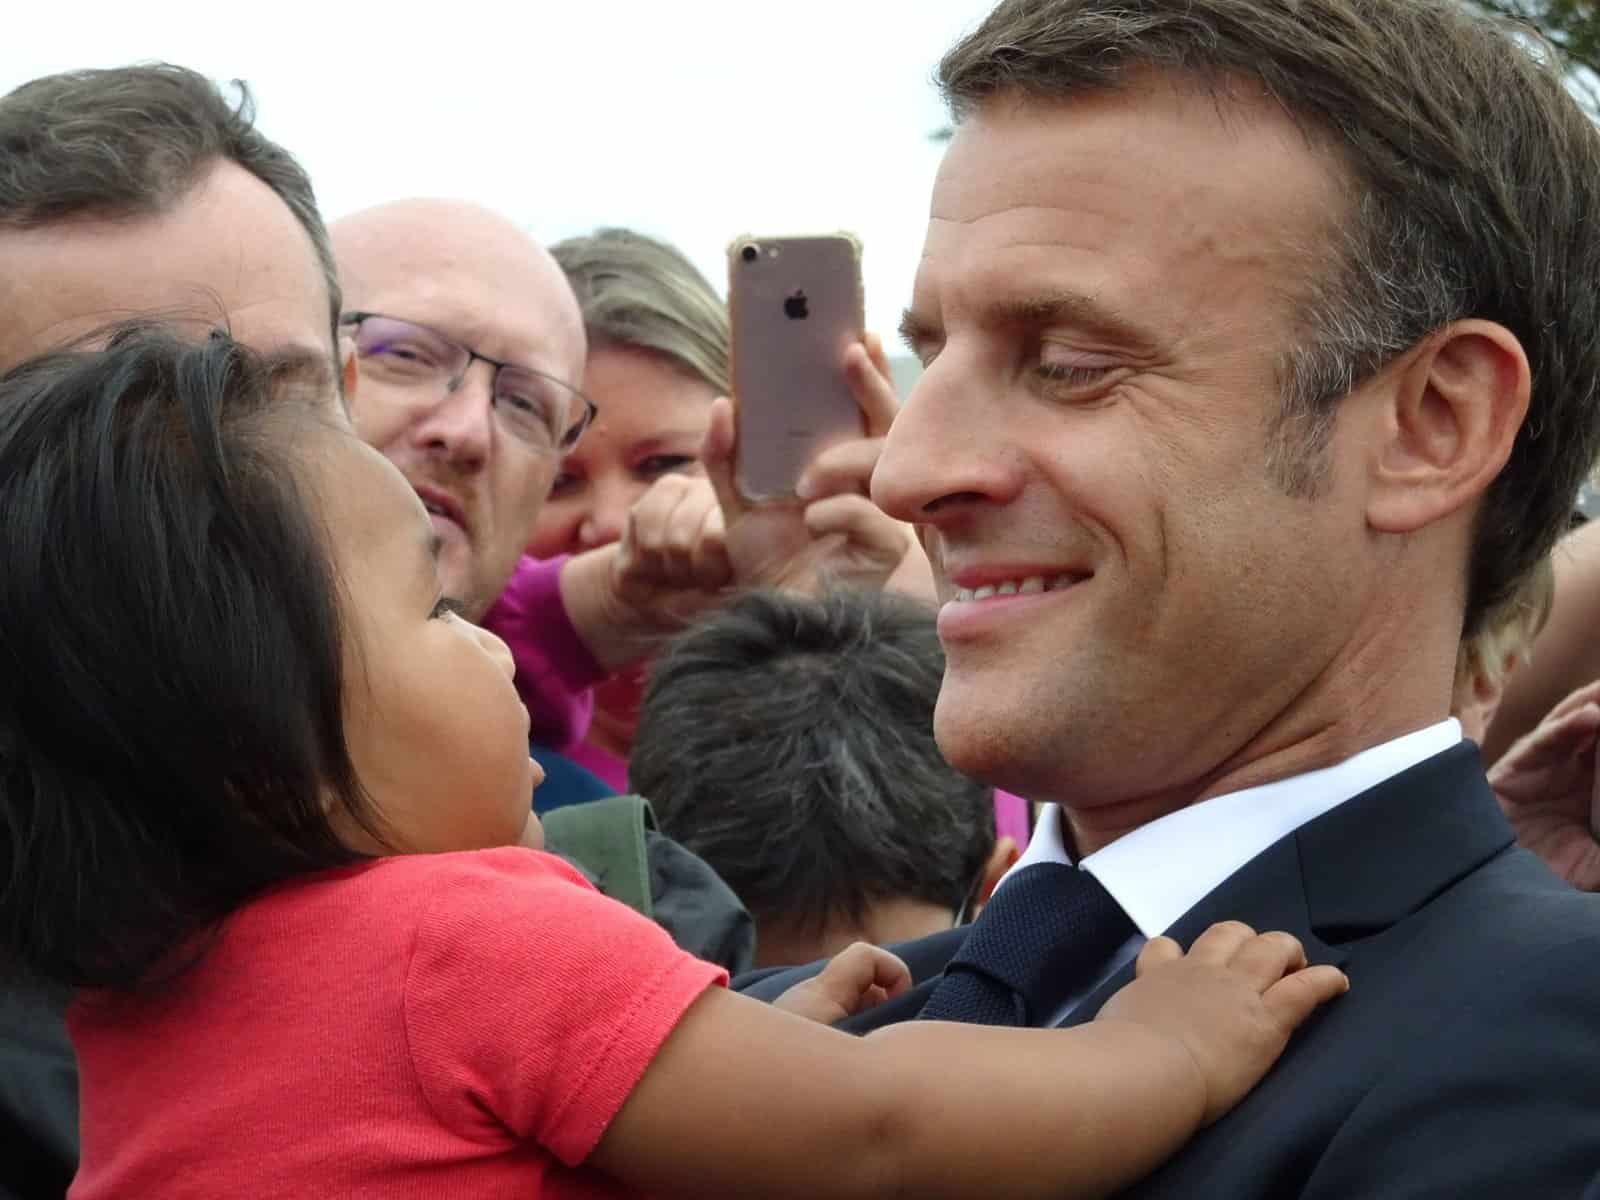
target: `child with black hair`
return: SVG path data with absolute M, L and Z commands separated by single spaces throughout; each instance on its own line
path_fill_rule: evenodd
M 200 346 L 132 328 L 103 350 L 38 360 L 0 381 L 0 958 L 8 970 L 81 990 L 68 1019 L 82 1074 L 82 1163 L 72 1196 L 605 1196 L 647 1191 L 704 1196 L 1103 1195 L 1147 1171 L 1254 1086 L 1299 1023 L 1346 984 L 1333 967 L 1308 967 L 1294 938 L 1217 925 L 1185 955 L 1165 938 L 1145 948 L 1139 975 L 1090 1025 L 1058 1032 L 911 1023 L 857 1041 L 820 1024 L 906 987 L 905 968 L 885 952 L 857 946 L 772 1008 L 726 991 L 721 971 L 681 953 L 656 926 L 598 894 L 539 845 L 528 797 L 536 778 L 505 646 L 459 618 L 439 592 L 429 516 L 393 466 L 350 434 L 326 391 L 219 336 Z

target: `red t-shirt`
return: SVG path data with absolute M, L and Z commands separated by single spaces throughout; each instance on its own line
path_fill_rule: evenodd
M 583 1163 L 677 1021 L 704 989 L 727 979 L 722 971 L 679 950 L 658 926 L 595 891 L 562 861 L 527 849 L 394 857 L 309 877 L 269 892 L 235 913 L 205 957 L 171 986 L 152 996 L 85 995 L 68 1015 L 81 1073 L 81 1167 L 69 1194 L 75 1200 L 106 1197 L 399 1198 L 609 1197 L 628 1193 Z

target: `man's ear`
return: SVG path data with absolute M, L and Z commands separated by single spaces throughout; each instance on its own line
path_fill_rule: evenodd
M 974 917 L 989 900 L 1002 877 L 1019 860 L 1021 852 L 1013 838 L 1005 836 L 999 838 L 983 868 L 977 888 L 972 912 L 970 916 Z
M 1408 534 L 1472 505 L 1504 466 L 1528 408 L 1531 383 L 1527 358 L 1515 335 L 1499 324 L 1477 319 L 1454 322 L 1433 333 L 1406 358 L 1382 399 L 1378 416 L 1383 435 L 1372 458 L 1366 517 L 1373 530 Z

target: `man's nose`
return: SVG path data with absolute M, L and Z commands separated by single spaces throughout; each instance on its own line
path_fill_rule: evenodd
M 1006 452 L 1007 431 L 1001 413 L 981 402 L 982 380 L 944 354 L 916 382 L 893 422 L 871 479 L 870 493 L 875 503 L 888 514 L 912 524 L 937 524 L 981 502 L 1004 503 L 1019 487 L 1013 456 Z
M 487 461 L 494 438 L 494 415 L 491 390 L 493 370 L 487 363 L 471 363 L 455 388 L 443 390 L 428 404 L 420 409 L 413 425 L 413 439 L 425 449 L 449 459 L 454 465 L 472 468 L 482 467 Z

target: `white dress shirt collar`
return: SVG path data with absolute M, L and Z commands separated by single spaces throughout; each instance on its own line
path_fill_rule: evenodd
M 1452 718 L 1365 750 L 1339 764 L 1206 800 L 1154 820 L 1084 858 L 1080 865 L 1096 875 L 1147 939 L 1161 934 L 1216 887 L 1275 842 L 1338 805 L 1460 742 L 1460 724 Z M 1028 848 L 1006 876 L 1034 862 L 1070 862 L 1058 805 L 1044 807 Z

